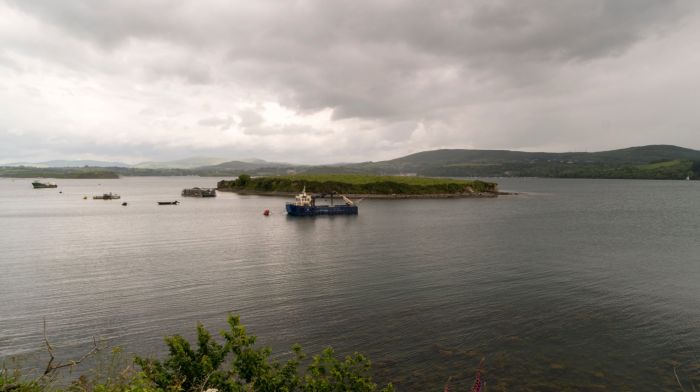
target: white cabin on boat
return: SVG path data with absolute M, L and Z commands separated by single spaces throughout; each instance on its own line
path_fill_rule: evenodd
M 295 201 L 294 205 L 299 206 L 312 206 L 314 205 L 314 201 L 312 196 L 307 194 L 305 191 L 305 187 L 304 186 L 302 193 L 300 194 L 295 197 L 296 201 Z

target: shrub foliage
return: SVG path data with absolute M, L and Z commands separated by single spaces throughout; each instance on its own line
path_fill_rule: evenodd
M 167 337 L 166 342 L 170 355 L 163 361 L 138 357 L 134 360 L 142 369 L 146 378 L 160 389 L 170 391 L 180 390 L 191 391 L 213 388 L 223 392 L 254 391 L 258 392 L 293 391 L 323 392 L 340 391 L 350 391 L 367 392 L 376 391 L 377 387 L 368 375 L 371 364 L 369 360 L 359 353 L 341 360 L 337 359 L 332 349 L 328 348 L 318 355 L 313 356 L 305 372 L 300 371 L 300 365 L 306 357 L 299 345 L 292 346 L 293 356 L 284 363 L 270 359 L 271 352 L 269 348 L 255 346 L 256 337 L 248 334 L 237 316 L 230 315 L 228 319 L 229 330 L 221 332 L 225 342 L 219 344 L 201 324 L 197 326 L 197 342 L 194 348 L 181 336 Z M 388 385 L 382 391 L 392 391 L 392 386 Z
M 0 369 L 0 391 L 33 392 L 48 391 L 93 392 L 157 392 L 204 391 L 215 389 L 221 392 L 354 392 L 394 391 L 392 385 L 387 385 L 380 390 L 369 375 L 371 364 L 367 358 L 357 353 L 339 360 L 331 348 L 327 348 L 308 360 L 299 345 L 293 345 L 291 357 L 284 362 L 271 359 L 271 349 L 255 345 L 256 337 L 247 333 L 238 316 L 228 315 L 228 330 L 221 332 L 222 342 L 217 341 L 205 327 L 198 323 L 196 342 L 192 343 L 178 335 L 164 338 L 169 352 L 165 359 L 136 357 L 133 361 L 136 367 L 129 363 L 124 370 L 112 363 L 112 370 L 104 373 L 93 371 L 80 376 L 66 388 L 57 387 L 53 377 L 25 378 L 16 370 Z

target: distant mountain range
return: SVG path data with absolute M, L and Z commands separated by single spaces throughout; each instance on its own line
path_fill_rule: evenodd
M 220 177 L 236 176 L 242 173 L 254 175 L 279 175 L 299 173 L 337 173 L 392 174 L 457 177 L 522 177 L 607 178 L 671 179 L 700 178 L 700 151 L 669 145 L 650 145 L 645 146 L 598 152 L 578 152 L 556 153 L 500 150 L 445 149 L 421 152 L 386 161 L 342 164 L 314 165 L 296 165 L 253 159 L 227 161 L 223 158 L 198 157 L 166 162 L 146 162 L 131 166 L 114 162 L 82 161 L 54 161 L 26 165 L 43 165 L 47 170 L 61 164 L 66 168 L 89 166 L 97 168 L 106 168 L 116 174 L 125 176 L 194 175 Z M 21 176 L 21 171 L 0 170 L 0 176 Z M 26 169 L 27 177 L 36 177 L 39 169 L 33 171 Z
M 80 167 L 129 167 L 130 165 L 120 162 L 111 162 L 92 160 L 50 160 L 52 161 L 38 162 L 34 163 L 26 162 L 17 162 L 4 164 L 0 164 L 0 166 L 13 167 L 23 166 L 41 168 L 57 168 Z
M 17 162 L 2 164 L 0 166 L 11 167 L 17 167 L 22 166 L 40 168 L 65 168 L 82 167 L 105 168 L 124 168 L 147 169 L 192 169 L 219 165 L 225 163 L 229 166 L 235 166 L 238 162 L 243 167 L 250 167 L 254 168 L 271 165 L 276 166 L 282 166 L 287 165 L 282 163 L 273 163 L 254 158 L 235 161 L 226 158 L 214 157 L 193 157 L 184 159 L 168 161 L 148 161 L 132 165 L 121 162 L 115 162 L 91 160 L 54 160 L 42 162 Z
M 147 169 L 189 169 L 206 166 L 216 165 L 229 161 L 225 158 L 207 157 L 192 157 L 190 158 L 161 162 L 144 162 L 128 167 Z

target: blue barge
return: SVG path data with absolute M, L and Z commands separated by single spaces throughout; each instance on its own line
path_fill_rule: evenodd
M 341 196 L 345 202 L 345 205 L 316 205 L 315 200 L 316 198 L 306 193 L 304 188 L 301 194 L 297 195 L 294 203 L 286 203 L 286 210 L 288 215 L 295 216 L 337 215 L 358 215 L 358 207 L 351 200 L 344 196 Z

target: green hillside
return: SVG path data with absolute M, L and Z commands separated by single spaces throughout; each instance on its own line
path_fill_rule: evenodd
M 345 167 L 348 171 L 392 174 L 397 173 L 414 173 L 425 176 L 470 177 L 487 176 L 589 178 L 673 179 L 700 178 L 700 151 L 667 145 L 651 145 L 617 150 L 597 152 L 544 153 L 501 150 L 442 150 L 426 151 L 387 161 L 356 164 Z
M 601 163 L 605 164 L 620 163 L 646 163 L 654 161 L 671 160 L 700 160 L 700 151 L 669 145 L 651 145 L 599 152 L 575 152 L 559 153 L 531 152 L 500 150 L 473 150 L 459 149 L 451 150 L 447 149 L 421 152 L 392 160 L 379 162 L 383 164 L 410 165 L 445 165 L 459 163 L 522 163 L 545 162 Z

